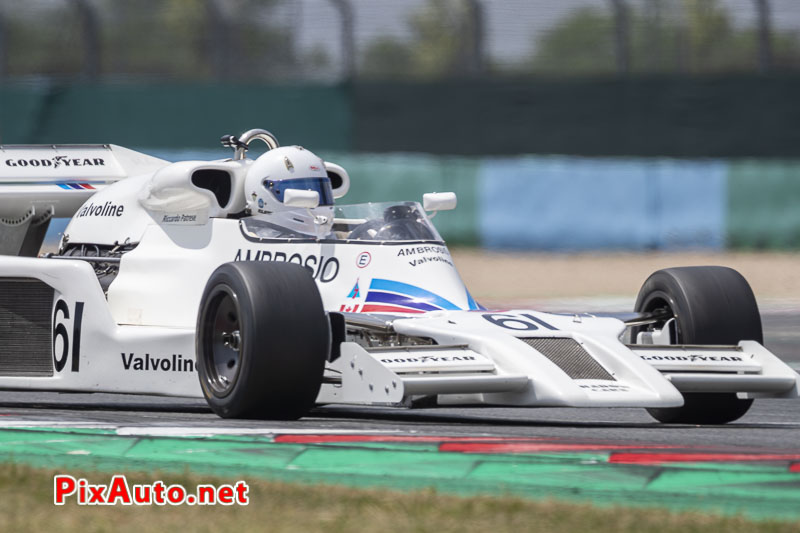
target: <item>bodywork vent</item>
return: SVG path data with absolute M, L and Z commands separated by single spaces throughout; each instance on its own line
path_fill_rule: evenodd
M 586 379 L 615 381 L 614 377 L 589 354 L 578 342 L 571 338 L 521 338 L 521 340 L 542 354 L 564 371 L 571 379 Z
M 41 281 L 33 279 L 2 279 L 0 283 L 0 376 L 53 376 L 53 370 L 51 338 L 51 315 L 54 293 L 54 289 Z

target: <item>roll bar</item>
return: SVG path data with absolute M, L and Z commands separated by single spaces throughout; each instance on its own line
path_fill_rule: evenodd
M 221 137 L 220 142 L 225 146 L 234 149 L 234 160 L 241 160 L 245 158 L 250 143 L 254 140 L 259 140 L 265 143 L 270 150 L 279 147 L 280 145 L 276 137 L 265 129 L 252 129 L 243 133 L 237 138 L 232 135 L 225 135 Z

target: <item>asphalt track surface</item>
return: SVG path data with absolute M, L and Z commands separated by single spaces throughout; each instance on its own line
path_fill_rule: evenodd
M 336 406 L 321 407 L 299 421 L 286 422 L 220 419 L 210 411 L 202 400 L 125 395 L 23 392 L 0 392 L 0 426 L 9 427 L 17 425 L 118 427 L 184 432 L 212 428 L 216 431 L 250 434 L 368 432 L 416 435 L 519 437 L 550 437 L 569 441 L 619 443 L 642 445 L 654 444 L 679 446 L 687 448 L 708 447 L 742 453 L 760 453 L 800 450 L 800 400 L 758 399 L 747 415 L 735 423 L 717 426 L 666 425 L 653 421 L 643 409 L 489 408 L 427 408 L 415 409 Z M 763 316 L 766 346 L 786 361 L 800 369 L 800 316 L 792 313 L 776 313 Z

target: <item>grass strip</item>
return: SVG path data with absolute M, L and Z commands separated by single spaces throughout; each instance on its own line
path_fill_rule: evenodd
M 511 496 L 458 497 L 427 490 L 408 492 L 357 489 L 337 486 L 293 484 L 248 478 L 250 502 L 249 506 L 79 506 L 72 497 L 64 507 L 53 505 L 53 475 L 67 473 L 95 484 L 108 483 L 110 475 L 102 473 L 43 469 L 17 464 L 0 464 L 0 531 L 116 532 L 165 530 L 176 531 L 296 531 L 408 533 L 429 531 L 466 533 L 491 531 L 495 533 L 524 531 L 543 532 L 665 532 L 723 531 L 727 533 L 750 532 L 800 532 L 800 522 L 752 521 L 740 516 L 729 516 L 692 512 L 671 512 L 666 510 L 616 507 L 599 507 L 550 501 L 533 501 Z M 159 479 L 168 484 L 180 483 L 191 491 L 198 484 L 229 484 L 232 479 L 190 474 L 126 472 L 129 483 L 150 483 Z
M 753 520 L 800 520 L 800 477 L 785 464 L 736 464 L 704 463 L 649 465 L 607 463 L 605 454 L 470 454 L 441 452 L 427 444 L 415 447 L 342 445 L 274 443 L 271 437 L 254 436 L 178 437 L 122 436 L 100 431 L 75 433 L 20 429 L 0 430 L 0 459 L 41 468 L 112 473 L 122 471 L 158 471 L 230 478 L 240 475 L 276 482 L 346 485 L 355 488 L 413 491 L 429 488 L 458 496 L 501 495 L 543 500 L 548 498 L 576 504 L 588 502 L 596 506 L 623 505 L 627 507 L 660 508 L 735 516 L 739 512 Z

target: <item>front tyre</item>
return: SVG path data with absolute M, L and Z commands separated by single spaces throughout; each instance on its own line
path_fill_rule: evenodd
M 744 277 L 731 268 L 715 266 L 671 268 L 657 271 L 648 278 L 640 290 L 634 310 L 641 313 L 661 313 L 666 317 L 654 326 L 660 328 L 671 319 L 675 320 L 672 332 L 673 342 L 677 344 L 718 345 L 735 345 L 742 340 L 754 340 L 763 344 L 763 334 L 760 316 L 753 292 Z M 663 423 L 722 424 L 734 421 L 743 416 L 752 405 L 753 399 L 739 399 L 735 393 L 684 393 L 684 406 L 675 408 L 652 408 L 647 410 L 652 417 Z M 633 329 L 632 334 L 634 343 L 639 329 Z
M 328 324 L 319 292 L 314 281 L 305 269 L 297 265 L 286 263 L 236 262 L 221 265 L 210 277 L 203 294 L 198 315 L 196 341 L 197 369 L 203 393 L 211 409 L 223 418 L 297 419 L 305 415 L 313 406 L 319 392 L 330 343 Z

